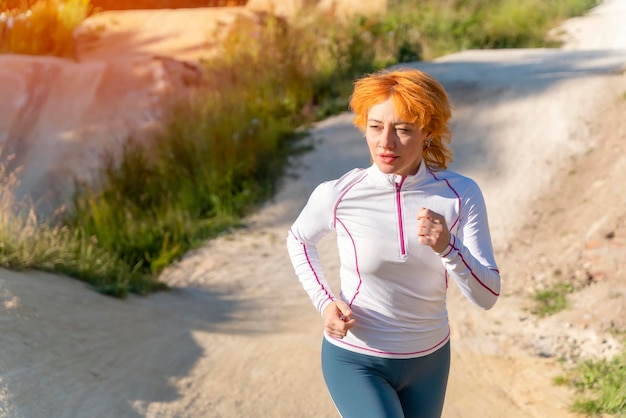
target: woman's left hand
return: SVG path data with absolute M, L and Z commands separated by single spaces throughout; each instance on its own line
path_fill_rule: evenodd
M 417 215 L 418 225 L 417 229 L 418 237 L 418 241 L 422 244 L 430 246 L 435 252 L 439 253 L 445 250 L 450 241 L 450 233 L 446 224 L 445 218 L 441 215 L 426 208 L 421 208 Z

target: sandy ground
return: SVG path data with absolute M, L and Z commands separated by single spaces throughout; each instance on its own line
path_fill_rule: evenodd
M 626 35 L 619 22 L 626 22 L 626 1 L 605 1 L 587 17 L 572 20 L 563 27 L 571 38 L 564 49 L 472 51 L 451 55 L 431 63 L 414 64 L 438 77 L 449 91 L 454 105 L 455 161 L 452 168 L 475 178 L 485 192 L 503 284 L 503 297 L 491 311 L 481 311 L 462 298 L 454 285 L 450 288 L 449 305 L 452 334 L 452 366 L 444 417 L 523 418 L 576 417 L 568 408 L 573 392 L 553 384 L 551 379 L 564 372 L 558 358 L 609 356 L 621 349 L 613 331 L 626 328 L 626 267 L 623 256 L 626 245 L 626 159 L 624 151 L 626 140 Z M 117 300 L 93 292 L 80 282 L 57 275 L 0 271 L 0 417 L 337 417 L 323 382 L 318 359 L 323 325 L 293 273 L 284 245 L 287 229 L 315 185 L 357 166 L 368 166 L 367 150 L 348 113 L 317 123 L 308 139 L 315 149 L 295 159 L 278 195 L 247 221 L 247 226 L 208 243 L 165 272 L 162 278 L 173 290 L 149 296 Z M 569 310 L 543 320 L 533 315 L 529 295 L 563 277 L 578 285 Z M 339 268 L 332 236 L 322 242 L 321 251 L 328 277 Z

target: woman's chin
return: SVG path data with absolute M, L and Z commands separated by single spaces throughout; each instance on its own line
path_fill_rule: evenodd
M 395 174 L 397 170 L 397 169 L 394 165 L 382 163 L 383 162 L 376 162 L 376 164 L 378 168 L 382 173 L 387 174 Z

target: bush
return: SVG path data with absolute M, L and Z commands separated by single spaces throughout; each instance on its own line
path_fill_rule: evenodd
M 281 35 L 284 30 L 273 20 L 266 22 L 261 41 L 252 37 L 252 27 L 243 22 L 227 42 L 229 54 L 220 54 L 220 60 L 207 63 L 203 86 L 192 94 L 183 98 L 173 106 L 161 132 L 151 139 L 148 146 L 130 137 L 119 156 L 109 155 L 105 161 L 102 182 L 93 188 L 83 185 L 76 196 L 73 213 L 65 221 L 72 228 L 83 227 L 88 235 L 96 237 L 99 245 L 129 266 L 154 277 L 189 249 L 229 228 L 237 226 L 244 215 L 257 204 L 272 194 L 283 167 L 296 128 L 306 120 L 299 113 L 311 93 L 301 87 L 308 84 L 308 72 L 298 67 L 298 60 L 292 55 L 293 37 Z
M 73 31 L 91 12 L 90 0 L 46 0 L 32 3 L 21 3 L 26 6 L 11 8 L 6 6 L 0 10 L 4 10 L 0 15 L 0 52 L 34 55 L 52 55 L 64 57 L 74 57 L 74 48 Z

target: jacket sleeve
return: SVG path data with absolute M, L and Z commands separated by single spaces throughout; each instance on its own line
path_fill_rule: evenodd
M 476 184 L 473 182 L 462 202 L 460 224 L 456 234 L 451 234 L 450 242 L 445 250 L 439 254 L 448 274 L 455 280 L 463 295 L 476 305 L 484 309 L 490 309 L 496 302 L 499 296 L 501 283 L 500 274 L 495 261 L 489 228 L 485 202 L 482 193 Z
M 321 314 L 327 305 L 335 298 L 326 281 L 317 249 L 317 245 L 324 235 L 334 230 L 333 222 L 334 216 L 334 202 L 331 183 L 327 182 L 319 185 L 311 195 L 307 203 L 290 229 L 287 238 L 287 249 L 296 274 L 303 287 L 308 294 L 315 307 Z

